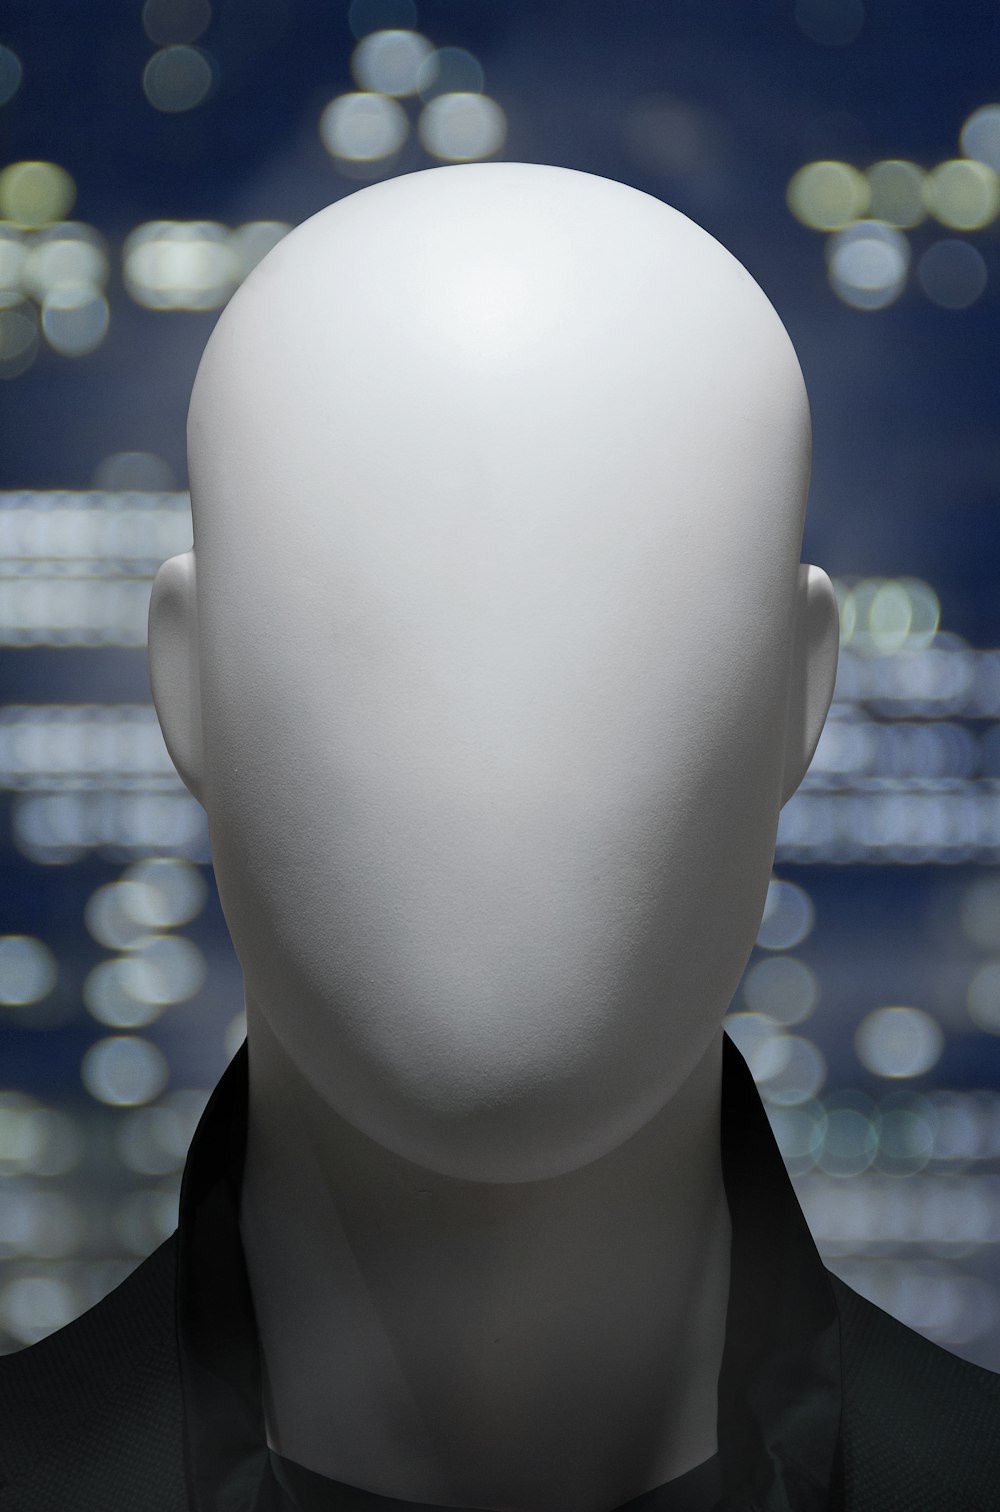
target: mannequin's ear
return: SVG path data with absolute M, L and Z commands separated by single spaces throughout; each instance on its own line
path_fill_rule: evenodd
M 790 678 L 786 733 L 784 775 L 781 802 L 782 807 L 799 787 L 816 750 L 833 697 L 838 660 L 840 631 L 838 606 L 832 583 L 824 571 L 813 565 L 799 563 L 795 629 L 790 661 Z
M 153 581 L 148 618 L 147 650 L 152 697 L 168 754 L 187 789 L 202 803 L 203 756 L 197 620 L 195 555 L 193 549 L 163 561 Z

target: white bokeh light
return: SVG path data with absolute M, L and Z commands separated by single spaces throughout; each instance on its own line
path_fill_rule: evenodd
M 366 163 L 378 162 L 392 156 L 403 146 L 409 131 L 409 120 L 404 109 L 394 98 L 381 94 L 357 92 L 340 95 L 328 104 L 320 117 L 319 132 L 323 145 L 332 156 L 349 162 Z
M 979 108 L 970 115 L 962 127 L 960 139 L 962 150 L 967 156 L 988 165 L 1000 174 L 1000 104 L 990 103 Z
M 411 30 L 391 29 L 370 33 L 359 42 L 352 55 L 351 68 L 354 77 L 361 89 L 399 97 L 416 93 L 421 68 L 434 53 L 433 46 L 425 36 Z
M 54 955 L 45 943 L 33 936 L 12 934 L 0 936 L 0 1003 L 11 1005 L 25 1005 L 39 1001 L 51 992 L 57 982 L 58 968 Z
M 801 943 L 810 932 L 815 921 L 815 912 L 810 898 L 803 888 L 794 883 L 773 879 L 769 882 L 762 917 L 755 942 L 759 947 L 770 950 L 783 950 L 793 948 Z
M 903 1078 L 923 1075 L 936 1064 L 944 1048 L 944 1036 L 939 1024 L 930 1014 L 916 1007 L 894 1005 L 879 1008 L 868 1014 L 859 1025 L 854 1036 L 855 1050 L 862 1065 L 876 1075 L 889 1078 Z
M 470 92 L 454 92 L 439 94 L 423 107 L 418 124 L 418 131 L 421 143 L 427 152 L 443 160 L 459 162 L 481 160 L 501 150 L 506 138 L 506 116 L 498 103 L 486 95 Z
M 152 1042 L 136 1036 L 116 1035 L 98 1041 L 87 1050 L 81 1063 L 81 1079 L 88 1092 L 98 1101 L 117 1106 L 132 1106 L 152 1101 L 164 1088 L 169 1077 L 169 1068 L 165 1056 Z
M 827 254 L 829 279 L 834 290 L 844 302 L 860 310 L 882 309 L 895 301 L 904 288 L 910 261 L 909 242 L 900 231 L 879 221 L 864 219 L 835 233 L 828 239 Z

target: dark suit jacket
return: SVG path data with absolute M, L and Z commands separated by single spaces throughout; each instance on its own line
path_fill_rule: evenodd
M 860 1297 L 823 1267 L 797 1203 L 750 1072 L 728 1037 L 725 1044 L 721 1130 L 724 1180 L 733 1224 L 732 1266 L 724 1359 L 719 1380 L 719 1454 L 724 1508 L 746 1512 L 1000 1512 L 1000 1376 L 956 1358 Z M 204 1111 L 184 1167 L 178 1229 L 119 1286 L 83 1316 L 33 1346 L 0 1358 L 0 1512 L 283 1512 L 289 1505 L 267 1446 L 261 1405 L 259 1347 L 238 1226 L 238 1204 L 246 1137 L 247 1052 L 245 1043 L 225 1072 Z M 329 1491 L 328 1506 L 345 1512 L 401 1512 L 412 1504 L 372 1496 L 313 1475 L 314 1484 Z M 643 1512 L 656 1512 L 656 1491 L 640 1497 Z

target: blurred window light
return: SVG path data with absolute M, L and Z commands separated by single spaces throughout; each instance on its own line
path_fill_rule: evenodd
M 806 938 L 815 923 L 815 911 L 811 900 L 802 887 L 795 883 L 773 879 L 768 884 L 762 917 L 756 937 L 757 947 L 770 950 L 784 950 L 794 948 Z
M 146 1027 L 160 1016 L 167 1004 L 150 998 L 142 992 L 142 971 L 138 963 L 130 957 L 120 956 L 99 963 L 86 975 L 82 991 L 83 1001 L 90 1015 L 97 1021 L 109 1027 L 122 1030 Z
M 66 1174 L 80 1164 L 85 1151 L 85 1143 L 76 1120 L 61 1110 L 38 1105 L 26 1095 L 8 1091 L 0 1093 L 0 1177 L 18 1174 L 47 1177 Z
M 78 1250 L 85 1236 L 85 1219 L 79 1205 L 65 1194 L 56 1191 L 0 1189 L 0 1254 L 20 1255 L 36 1259 L 62 1259 Z
M 415 0 L 352 0 L 348 14 L 348 25 L 354 37 L 360 38 L 370 32 L 391 29 L 412 29 L 416 24 L 417 12 Z
M 180 309 L 203 310 L 217 308 L 226 302 L 240 279 L 240 267 L 226 227 L 214 222 L 189 222 L 155 221 L 140 225 L 127 236 L 123 250 L 123 271 L 126 288 L 133 299 L 150 309 Z
M 743 985 L 743 995 L 749 1009 L 753 1012 L 767 1015 L 785 1027 L 801 1022 L 815 1011 L 820 995 L 819 984 L 815 972 L 801 960 L 785 956 L 773 956 L 757 961 L 747 973 Z
M 875 1122 L 858 1109 L 847 1107 L 827 1108 L 822 1146 L 817 1156 L 817 1165 L 825 1174 L 836 1177 L 855 1177 L 872 1165 L 878 1149 L 879 1137 Z
M 123 1114 L 115 1132 L 114 1143 L 121 1160 L 130 1170 L 149 1175 L 165 1175 L 178 1170 L 183 1166 L 194 1132 L 204 1107 L 204 1099 L 198 1094 L 181 1102 L 175 1096 L 156 1105 L 132 1110 Z
M 927 212 L 923 192 L 924 171 L 916 164 L 906 160 L 889 159 L 877 162 L 868 168 L 866 172 L 870 195 L 869 211 L 871 218 L 897 228 L 914 227 L 925 219 Z
M 20 1275 L 7 1283 L 0 1292 L 0 1324 L 20 1345 L 30 1346 L 73 1321 L 83 1308 L 83 1297 L 78 1287 L 67 1279 L 40 1274 Z
M 136 946 L 128 964 L 134 975 L 129 987 L 135 998 L 159 1006 L 164 1006 L 188 1000 L 200 990 L 206 978 L 207 970 L 204 956 L 199 946 L 192 941 L 175 935 L 148 936 Z
M 828 239 L 827 256 L 829 279 L 834 292 L 846 303 L 859 310 L 875 310 L 885 308 L 899 297 L 905 285 L 910 259 L 909 243 L 901 232 L 877 220 L 862 220 L 835 233 Z
M 89 850 L 99 848 L 106 858 L 117 860 L 153 852 L 182 856 L 204 864 L 212 859 L 204 809 L 186 792 L 170 793 L 118 792 L 114 791 L 19 795 L 11 810 L 12 844 L 27 859 L 50 866 L 76 862 Z
M 931 1108 L 934 1128 L 933 1160 L 961 1165 L 969 1161 L 980 1159 L 987 1153 L 983 1111 L 978 1105 L 975 1096 L 946 1089 L 937 1089 L 926 1094 Z
M 990 875 L 978 878 L 966 886 L 962 893 L 959 908 L 959 922 L 962 933 L 968 941 L 979 948 L 1000 954 L 1000 875 Z
M 252 221 L 235 228 L 231 234 L 230 245 L 238 262 L 241 274 L 244 278 L 275 247 L 292 228 L 290 223 L 279 221 Z
M 23 71 L 20 59 L 14 51 L 5 46 L 0 46 L 0 106 L 9 102 L 16 94 L 22 81 Z
M 163 1091 L 169 1076 L 169 1068 L 165 1057 L 158 1047 L 148 1040 L 137 1036 L 115 1035 L 99 1040 L 86 1051 L 81 1062 L 81 1078 L 87 1091 L 98 1101 L 117 1106 L 127 1106 L 150 1102 Z
M 991 961 L 980 967 L 973 976 L 969 984 L 967 994 L 967 1007 L 970 1018 L 977 1027 L 991 1034 L 1000 1035 L 1000 961 Z
M 913 651 L 925 649 L 933 642 L 940 626 L 940 603 L 932 587 L 923 580 L 910 577 L 893 578 L 864 578 L 852 586 L 840 581 L 835 585 L 840 613 L 840 644 L 867 654 L 890 655 L 898 651 Z
M 877 776 L 912 781 L 928 781 L 949 778 L 968 778 L 976 767 L 977 747 L 974 734 L 963 727 L 948 723 L 926 724 L 897 721 L 876 727 L 877 746 L 873 769 Z
M 109 327 L 109 305 L 104 295 L 89 285 L 60 285 L 46 294 L 42 308 L 41 321 L 42 329 L 50 347 L 62 355 L 78 357 L 92 353 L 103 341 Z
M 76 199 L 76 186 L 71 176 L 61 167 L 49 161 L 29 160 L 14 163 L 0 171 L 0 216 L 23 228 L 38 228 L 64 219 Z
M 768 1103 L 766 1109 L 771 1128 L 789 1173 L 794 1176 L 801 1175 L 813 1168 L 822 1146 L 825 1130 L 826 1116 L 821 1104 L 811 1099 L 798 1106 L 783 1107 Z
M 864 175 L 847 163 L 834 160 L 809 162 L 795 173 L 789 183 L 786 196 L 788 207 L 800 222 L 814 230 L 834 231 L 847 227 L 866 214 L 870 201 L 870 186 Z
M 96 941 L 109 948 L 117 950 L 128 948 L 147 935 L 154 918 L 155 895 L 143 882 L 118 880 L 101 886 L 90 895 L 84 907 L 84 921 L 88 931 Z
M 814 782 L 818 777 L 827 776 L 831 781 L 845 783 L 863 776 L 874 767 L 878 750 L 878 730 L 873 722 L 859 718 L 854 714 L 847 715 L 832 711 L 822 730 L 807 776 L 807 781 Z
M 12 307 L 0 308 L 0 379 L 11 379 L 17 377 L 31 366 L 37 354 L 39 346 L 39 320 L 35 307 L 26 301 L 22 301 Z
M 934 1121 L 928 1104 L 925 1108 L 883 1103 L 878 1120 L 878 1153 L 875 1161 L 880 1170 L 890 1175 L 912 1175 L 923 1169 L 933 1156 L 935 1136 Z
M 965 309 L 972 305 L 984 292 L 988 279 L 987 265 L 980 251 L 969 242 L 953 238 L 945 238 L 934 243 L 923 252 L 917 264 L 917 276 L 923 290 L 934 303 L 951 310 Z
M 425 102 L 443 93 L 482 93 L 485 85 L 484 72 L 481 65 L 472 53 L 457 47 L 445 47 L 429 53 L 422 61 L 415 86 Z
M 171 467 L 163 457 L 149 452 L 127 451 L 109 454 L 97 464 L 92 477 L 92 489 L 101 493 L 138 492 L 168 493 L 176 490 L 176 481 Z
M 381 94 L 357 92 L 342 94 L 330 102 L 321 114 L 319 125 L 320 140 L 331 156 L 348 161 L 364 163 L 382 161 L 400 150 L 409 132 L 409 120 L 404 109 L 394 98 Z
M 20 228 L 0 222 L 0 307 L 16 303 L 22 298 L 22 288 L 29 252 L 29 243 L 26 235 Z
M 201 912 L 207 900 L 208 889 L 201 870 L 180 858 L 152 857 L 132 863 L 125 872 L 123 880 L 138 882 L 148 890 L 143 906 L 144 915 L 150 923 L 159 928 L 170 928 L 189 922 Z
M 209 25 L 212 13 L 208 0 L 146 0 L 142 13 L 143 26 L 149 39 L 160 46 L 179 43 L 190 43 L 197 39 Z
M 32 1117 L 40 1108 L 39 1102 L 27 1093 L 12 1089 L 0 1089 L 0 1176 L 5 1177 L 26 1170 L 41 1147 L 41 1130 Z
M 373 32 L 363 37 L 355 49 L 351 61 L 352 74 L 360 89 L 397 97 L 415 94 L 422 66 L 434 53 L 433 46 L 425 36 L 410 30 L 385 30 Z
M 1000 178 L 994 169 L 978 160 L 964 159 L 951 159 L 940 164 L 928 173 L 924 182 L 925 201 L 931 214 L 942 223 L 955 229 L 969 230 L 982 228 L 994 220 L 1000 208 Z
M 22 290 L 41 300 L 58 288 L 65 286 L 101 290 L 107 282 L 109 266 L 104 240 L 94 228 L 77 222 L 60 222 L 34 234 L 24 245 L 25 254 L 21 280 Z
M 422 108 L 418 123 L 418 132 L 421 143 L 429 154 L 444 160 L 459 162 L 485 159 L 500 150 L 506 138 L 506 116 L 498 103 L 488 96 L 469 92 L 440 93 Z
M 727 1014 L 723 1022 L 725 1030 L 745 1060 L 756 1082 L 764 1081 L 781 1069 L 786 1055 L 783 1043 L 785 1037 L 782 1027 L 767 1015 L 754 1012 L 736 1012 Z
M 45 943 L 33 936 L 17 934 L 0 935 L 0 1003 L 7 1005 L 25 1005 L 37 1002 L 46 997 L 55 987 L 58 977 L 58 967 L 54 955 Z
M 854 1047 L 859 1060 L 866 1069 L 876 1075 L 889 1078 L 904 1078 L 923 1075 L 935 1065 L 943 1052 L 944 1036 L 939 1024 L 930 1014 L 916 1007 L 892 1005 L 873 1010 L 859 1023 L 854 1036 Z
M 179 113 L 195 108 L 209 96 L 214 79 L 213 67 L 208 55 L 200 48 L 183 45 L 161 48 L 147 61 L 142 78 L 143 88 L 150 105 L 164 113 Z
M 816 1096 L 825 1082 L 827 1073 L 826 1061 L 820 1049 L 813 1041 L 799 1035 L 782 1035 L 781 1040 L 781 1061 L 768 1077 L 763 1079 L 760 1090 L 767 1105 L 792 1106 L 808 1102 Z
M 10 705 L 0 708 L 0 782 L 9 787 L 67 788 L 77 784 L 92 791 L 99 781 L 106 785 L 124 784 L 129 778 L 153 787 L 165 776 L 173 788 L 179 780 L 173 772 L 153 705 L 53 705 Z M 163 903 L 151 887 L 134 881 L 110 883 L 93 894 L 89 906 L 99 911 L 113 906 L 106 900 L 127 897 L 132 915 L 123 918 L 123 927 L 133 933 L 140 924 L 147 928 L 155 924 L 155 912 Z M 122 948 L 120 940 L 94 935 L 111 948 Z M 149 917 L 139 910 L 148 904 Z
M 961 130 L 960 144 L 966 156 L 986 164 L 1000 174 L 1000 104 L 990 103 L 979 108 L 968 117 Z
M 794 13 L 796 24 L 806 37 L 819 44 L 829 46 L 844 46 L 855 40 L 862 30 L 865 19 L 865 8 L 861 0 L 796 0 Z

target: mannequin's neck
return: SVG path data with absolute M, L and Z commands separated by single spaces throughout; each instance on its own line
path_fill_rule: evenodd
M 339 1117 L 299 1073 L 248 993 L 249 1125 L 240 1223 L 262 1346 L 268 1441 L 282 1454 L 326 1476 L 404 1500 L 514 1512 L 604 1512 L 700 1463 L 716 1450 L 716 1396 L 728 1299 L 730 1227 L 720 1161 L 721 1033 L 670 1102 L 629 1141 L 599 1160 L 559 1178 L 514 1185 L 467 1182 L 437 1175 L 394 1155 Z

